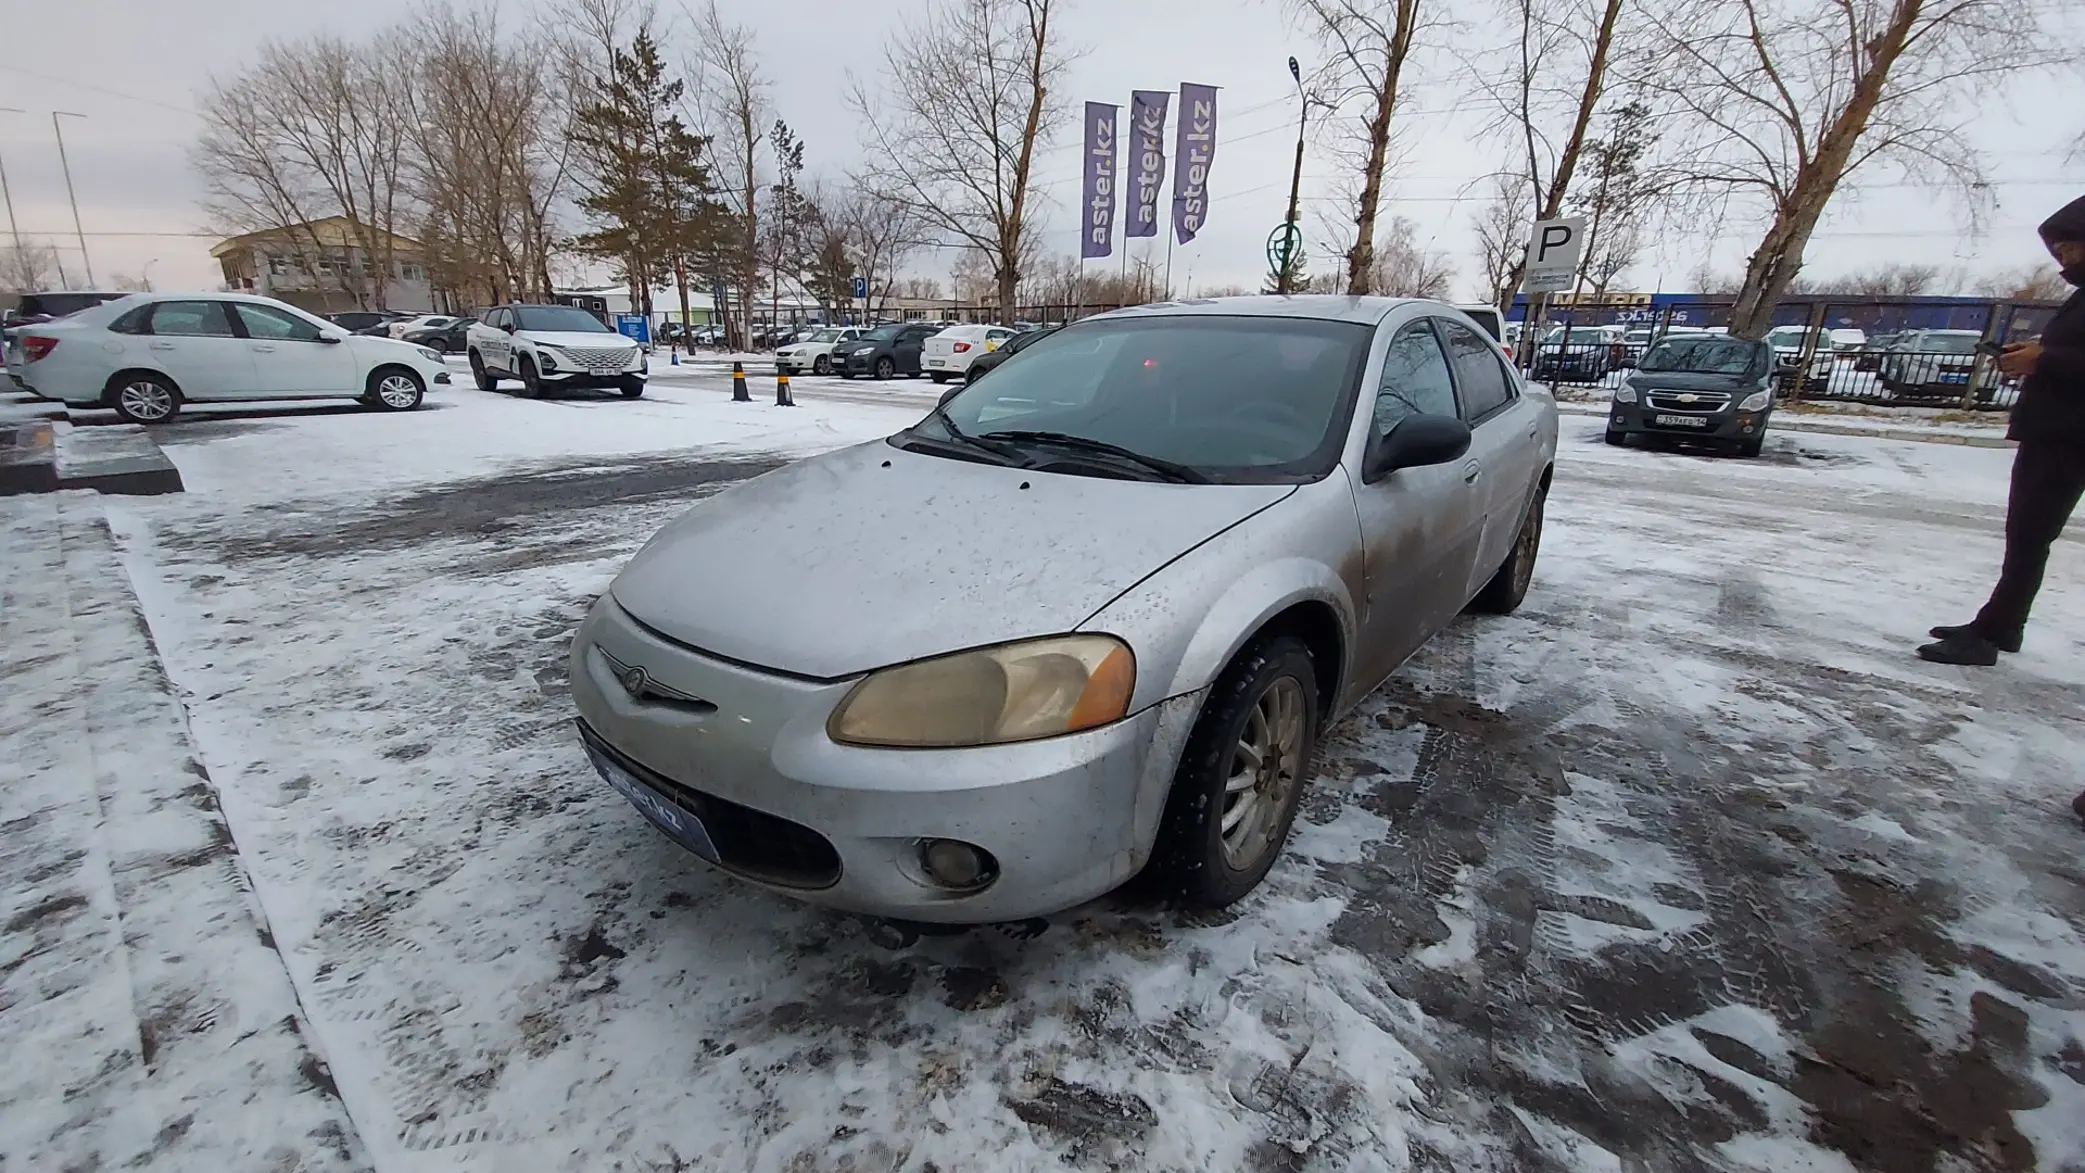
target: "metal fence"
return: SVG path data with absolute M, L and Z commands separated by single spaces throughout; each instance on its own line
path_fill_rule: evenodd
M 1988 347 L 2039 336 L 2060 303 L 2031 302 L 1864 298 L 1797 301 L 1780 306 L 1769 340 L 1777 343 L 1776 381 L 1787 398 L 1884 406 L 1943 407 L 1972 411 L 2008 410 L 2018 398 L 2018 380 L 2000 374 Z M 1535 379 L 1561 386 L 1611 391 L 1657 339 L 1673 329 L 1727 330 L 1731 309 L 1728 301 L 1674 302 L 1651 309 L 1580 309 L 1554 315 L 1533 342 L 1521 337 L 1514 353 Z

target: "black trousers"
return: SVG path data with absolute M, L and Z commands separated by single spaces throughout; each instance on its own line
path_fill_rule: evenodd
M 2041 585 L 2051 548 L 2085 492 L 2085 449 L 2059 441 L 2041 443 L 2023 442 L 2016 451 L 2011 480 L 2006 523 L 2004 559 L 1998 583 L 1972 625 L 1985 637 L 1997 641 L 2016 640 L 2023 633 L 2033 601 Z

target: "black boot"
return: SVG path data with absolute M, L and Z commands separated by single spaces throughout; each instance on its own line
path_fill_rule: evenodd
M 1918 648 L 1917 653 L 1921 659 L 1936 663 L 1977 666 L 1996 665 L 1999 652 L 1997 645 L 1975 634 L 1961 633 Z
M 1944 625 L 1931 628 L 1928 633 L 1937 640 L 1946 641 L 1965 636 L 1984 638 L 1972 624 L 1950 626 Z M 1987 640 L 2004 653 L 2019 653 L 2022 642 L 2021 637 L 2016 635 L 2009 638 Z

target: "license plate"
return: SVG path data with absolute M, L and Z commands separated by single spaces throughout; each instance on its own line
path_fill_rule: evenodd
M 1705 417 L 1686 415 L 1658 414 L 1653 417 L 1653 425 L 1664 427 L 1681 427 L 1698 428 L 1707 426 L 1709 420 Z
M 720 857 L 700 820 L 655 791 L 588 744 L 585 749 L 597 770 L 613 789 L 620 793 L 651 822 L 692 852 L 712 863 L 720 863 Z
M 945 365 L 945 360 L 937 358 L 928 358 L 925 364 L 931 367 L 940 367 Z

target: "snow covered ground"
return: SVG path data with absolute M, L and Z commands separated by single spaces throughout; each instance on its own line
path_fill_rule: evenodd
M 2065 810 L 2085 759 L 2085 546 L 2061 542 L 2027 651 L 1991 671 L 1938 668 L 1909 657 L 1926 624 L 1966 618 L 1995 568 L 2009 452 L 1836 436 L 1781 435 L 1752 463 L 1604 446 L 1598 420 L 1569 416 L 1535 590 L 1518 616 L 1459 622 L 1332 733 L 1287 854 L 1260 893 L 1220 917 L 1188 917 L 1127 893 L 1065 915 L 1032 942 L 983 931 L 891 948 L 856 919 L 804 908 L 712 873 L 658 835 L 593 775 L 571 734 L 563 658 L 573 625 L 628 554 L 687 503 L 794 456 L 891 432 L 932 406 L 931 385 L 797 380 L 798 409 L 733 404 L 714 373 L 665 371 L 645 401 L 522 402 L 457 387 L 409 416 L 236 410 L 163 431 L 190 493 L 102 504 L 296 1000 L 302 1039 L 326 1062 L 357 1160 L 376 1170 L 1152 1170 L 2061 1169 L 2085 1166 L 2085 838 Z M 21 1127 L 0 1167 L 45 1168 L 80 1147 Z M 222 1094 L 209 1110 L 272 1122 L 278 1099 Z M 277 1168 L 260 1148 L 209 1168 Z M 185 922 L 155 905 L 161 948 Z M 302 1116 L 276 1139 L 307 1146 Z

